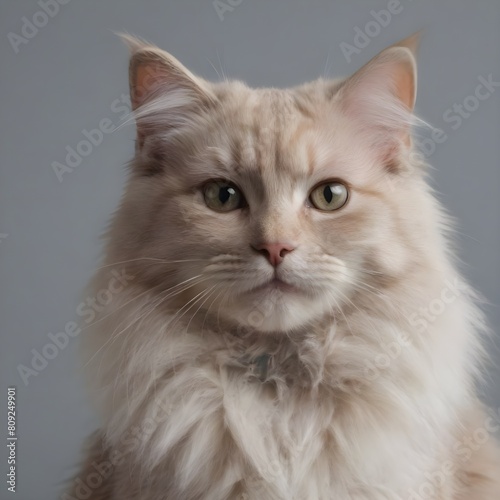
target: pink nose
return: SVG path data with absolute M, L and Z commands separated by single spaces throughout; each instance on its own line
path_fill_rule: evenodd
M 264 256 L 265 256 L 272 266 L 276 266 L 280 264 L 284 259 L 285 255 L 293 251 L 295 247 L 289 244 L 281 243 L 264 243 L 252 247 Z

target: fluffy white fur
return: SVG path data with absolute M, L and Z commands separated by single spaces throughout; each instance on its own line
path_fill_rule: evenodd
M 125 196 L 108 234 L 107 256 L 92 285 L 95 293 L 108 287 L 110 269 L 126 270 L 130 283 L 112 298 L 84 340 L 86 365 L 104 422 L 94 441 L 89 461 L 78 477 L 83 481 L 103 461 L 112 465 L 91 498 L 130 500 L 264 500 L 497 500 L 500 496 L 498 455 L 491 428 L 487 441 L 479 443 L 477 430 L 492 427 L 475 395 L 484 326 L 471 291 L 458 274 L 449 251 L 447 220 L 425 181 L 425 166 L 411 148 L 408 129 L 414 124 L 415 65 L 409 41 L 388 49 L 349 79 L 331 82 L 320 80 L 291 90 L 251 89 L 238 82 L 210 84 L 191 74 L 171 55 L 131 39 L 131 93 L 137 106 L 138 148 Z M 214 177 L 238 183 L 248 202 L 248 209 L 223 214 L 211 212 L 196 186 Z M 308 193 L 319 181 L 341 179 L 351 187 L 347 206 L 335 213 L 321 213 L 306 204 Z M 249 246 L 255 241 L 293 241 L 296 247 L 276 270 Z M 150 70 L 149 91 L 136 96 L 143 68 Z M 276 275 L 294 290 L 262 286 Z M 431 307 L 440 314 L 425 315 Z

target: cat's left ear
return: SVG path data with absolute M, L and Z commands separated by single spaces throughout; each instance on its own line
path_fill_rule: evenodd
M 414 119 L 413 112 L 416 98 L 417 78 L 416 54 L 420 35 L 416 34 L 382 51 L 353 75 L 345 81 L 340 91 L 340 96 L 343 108 L 350 117 L 357 120 L 363 130 L 370 134 L 375 146 L 379 148 L 395 148 L 397 143 L 410 147 L 411 143 L 410 129 Z
M 195 75 L 173 56 L 167 52 L 157 47 L 132 36 L 121 34 L 120 36 L 128 46 L 130 51 L 129 78 L 131 105 L 136 117 L 138 144 L 140 148 L 148 135 L 153 135 L 158 131 L 163 131 L 176 128 L 185 123 L 186 118 L 209 102 L 213 102 L 215 98 L 208 82 Z

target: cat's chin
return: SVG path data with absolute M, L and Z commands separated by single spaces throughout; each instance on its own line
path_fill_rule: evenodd
M 264 333 L 289 332 L 298 330 L 310 323 L 316 321 L 319 317 L 324 315 L 326 306 L 318 297 L 312 297 L 300 292 L 298 288 L 288 286 L 274 285 L 257 289 L 237 299 L 226 309 L 225 314 L 228 318 L 247 328 L 254 329 Z

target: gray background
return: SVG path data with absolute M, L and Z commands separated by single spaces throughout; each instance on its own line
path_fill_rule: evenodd
M 486 308 L 492 327 L 499 332 L 500 178 L 500 88 L 454 131 L 442 118 L 447 109 L 473 93 L 480 75 L 500 82 L 500 3 L 496 0 L 456 1 L 401 0 L 402 10 L 348 63 L 340 48 L 341 42 L 353 43 L 355 25 L 363 29 L 372 18 L 370 10 L 387 9 L 388 0 L 365 1 L 244 0 L 220 20 L 211 0 L 177 1 L 71 0 L 15 53 L 7 35 L 20 34 L 24 16 L 31 20 L 41 7 L 34 1 L 3 2 L 0 11 L 1 102 L 0 129 L 1 178 L 0 188 L 1 378 L 1 401 L 4 406 L 7 385 L 18 386 L 18 498 L 25 500 L 47 500 L 59 497 L 60 485 L 74 470 L 82 440 L 96 424 L 77 371 L 76 338 L 25 386 L 16 371 L 19 364 L 31 365 L 31 349 L 41 349 L 48 341 L 48 333 L 61 331 L 69 320 L 79 320 L 76 311 L 85 284 L 98 263 L 101 248 L 99 237 L 124 188 L 125 164 L 133 152 L 134 126 L 123 127 L 105 137 L 73 172 L 64 174 L 60 183 L 51 166 L 54 161 L 64 162 L 66 145 L 74 148 L 84 137 L 81 130 L 95 128 L 104 117 L 119 125 L 121 116 L 112 109 L 112 102 L 127 91 L 127 50 L 111 30 L 124 30 L 143 36 L 171 52 L 193 70 L 207 78 L 218 79 L 217 71 L 259 86 L 287 86 L 323 75 L 348 75 L 384 47 L 420 29 L 425 29 L 419 61 L 420 78 L 417 110 L 423 118 L 446 132 L 447 138 L 428 159 L 435 168 L 433 175 L 442 200 L 459 222 L 459 241 L 465 274 L 490 303 Z M 499 374 L 491 368 L 485 397 L 497 409 L 500 405 Z M 1 428 L 2 443 L 5 435 L 5 413 L 2 409 Z M 3 479 L 0 498 L 10 498 Z M 2 478 L 7 464 L 2 451 Z M 500 359 L 497 349 L 491 351 L 495 362 Z

